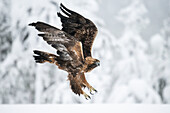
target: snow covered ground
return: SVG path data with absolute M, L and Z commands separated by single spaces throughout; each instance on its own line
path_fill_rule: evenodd
M 50 105 L 46 104 L 48 105 L 1 105 L 0 108 L 0 112 L 3 113 L 39 113 L 75 113 L 111 113 L 169 113 L 170 111 L 170 105 L 143 105 L 145 104 L 138 105 L 130 104 L 132 105 L 124 104 L 87 104 L 83 105 L 79 104 L 69 105 L 71 104 L 63 105 Z
M 90 19 L 95 23 L 99 31 L 93 45 L 92 54 L 94 58 L 100 59 L 102 65 L 93 71 L 87 74 L 87 79 L 91 85 L 97 89 L 98 93 L 94 95 L 90 101 L 85 100 L 83 96 L 77 96 L 70 90 L 69 83 L 67 80 L 67 73 L 58 69 L 56 66 L 47 63 L 45 64 L 36 64 L 32 56 L 34 49 L 37 49 L 50 52 L 55 53 L 55 49 L 50 46 L 40 38 L 37 35 L 37 31 L 34 29 L 28 26 L 29 23 L 39 21 L 43 21 L 59 28 L 61 28 L 61 24 L 59 19 L 56 14 L 59 10 L 60 0 L 0 0 L 0 52 L 0 104 L 72 104 L 83 103 L 87 104 L 92 103 L 128 103 L 132 104 L 136 103 L 149 104 L 170 104 L 170 22 L 170 18 L 167 16 L 170 10 L 167 9 L 168 0 L 124 0 L 122 1 L 118 0 L 108 1 L 104 3 L 100 0 L 62 0 L 64 5 Z M 155 23 L 160 25 L 154 28 Z M 151 1 L 153 2 L 153 5 L 148 5 Z M 159 7 L 158 2 L 159 2 L 163 2 Z M 159 9 L 157 11 L 152 9 Z M 118 31 L 119 29 L 119 33 L 114 33 Z M 163 7 L 164 4 L 167 7 Z

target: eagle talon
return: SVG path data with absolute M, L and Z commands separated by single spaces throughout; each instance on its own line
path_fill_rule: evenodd
M 86 94 L 82 94 L 85 96 L 86 100 L 92 99 L 91 98 L 91 97 L 85 93 Z
M 95 94 L 91 92 L 95 91 L 93 92 L 97 93 L 97 90 L 92 87 L 91 89 L 90 87 L 90 94 L 93 95 Z
M 88 100 L 92 98 L 89 96 L 85 98 Z
M 91 92 L 90 93 L 91 95 L 95 95 Z
M 98 91 L 95 89 L 94 90 L 97 94 Z

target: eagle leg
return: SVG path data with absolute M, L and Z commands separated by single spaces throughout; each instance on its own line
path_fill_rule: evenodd
M 97 92 L 97 90 L 90 85 L 87 81 L 84 74 L 81 75 L 81 79 L 82 81 L 84 86 L 85 86 L 90 90 L 90 94 L 93 95 L 94 95 L 93 90 L 96 94 Z

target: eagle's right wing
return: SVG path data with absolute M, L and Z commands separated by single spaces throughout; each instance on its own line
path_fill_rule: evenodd
M 83 53 L 84 57 L 85 58 L 89 56 L 91 56 L 91 51 L 94 40 L 97 34 L 97 28 L 94 23 L 90 20 L 75 12 L 67 8 L 61 3 L 60 6 L 61 11 L 67 16 L 62 15 L 60 12 L 57 13 L 60 18 L 61 18 L 62 26 L 63 27 L 62 30 L 69 34 L 73 36 L 78 40 L 82 42 L 83 49 Z
M 65 62 L 69 63 L 68 62 L 72 63 L 70 65 L 74 68 L 76 68 L 76 66 L 81 65 L 83 63 L 84 59 L 82 52 L 82 47 L 81 42 L 77 41 L 74 37 L 59 29 L 45 23 L 41 22 L 36 22 L 38 23 L 34 23 L 28 24 L 35 27 L 38 31 L 43 32 L 39 34 L 38 35 L 42 37 L 46 42 L 57 50 L 58 57 L 61 61 Z M 75 62 L 72 62 L 73 61 Z

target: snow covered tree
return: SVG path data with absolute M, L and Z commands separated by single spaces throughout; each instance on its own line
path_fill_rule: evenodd
M 10 52 L 11 48 L 12 40 L 10 28 L 11 21 L 11 17 L 9 13 L 8 12 L 10 11 L 11 7 L 10 1 L 8 0 L 1 0 L 0 5 L 0 6 L 2 9 L 0 11 L 1 16 L 0 17 L 0 62 L 2 62 L 6 57 L 9 52 Z
M 160 98 L 158 94 L 152 87 L 152 76 L 151 76 L 153 69 L 152 70 L 152 65 L 150 63 L 149 55 L 147 54 L 148 44 L 146 41 L 144 41 L 140 34 L 140 31 L 146 27 L 149 22 L 149 19 L 144 15 L 148 12 L 145 6 L 142 2 L 141 0 L 133 0 L 130 5 L 122 9 L 119 14 L 117 18 L 123 23 L 125 27 L 123 35 L 120 38 L 118 42 L 119 44 L 119 51 L 120 56 L 116 65 L 113 72 L 118 76 L 118 78 L 113 88 L 111 96 L 109 100 L 109 102 L 113 102 L 124 103 L 124 102 L 131 103 L 161 103 Z
M 157 91 L 160 96 L 163 103 L 170 103 L 169 98 L 170 100 L 170 82 L 169 80 L 170 76 L 169 72 L 170 73 L 169 69 L 170 67 L 170 52 L 169 54 L 170 48 L 170 40 L 169 42 L 170 36 L 170 26 L 169 28 L 170 23 L 170 19 L 169 18 L 165 20 L 164 21 L 164 26 L 161 30 L 160 33 L 158 33 L 151 37 L 150 45 L 151 47 L 151 59 L 154 71 L 153 70 L 152 77 L 154 78 L 153 81 L 153 86 L 156 91 Z

